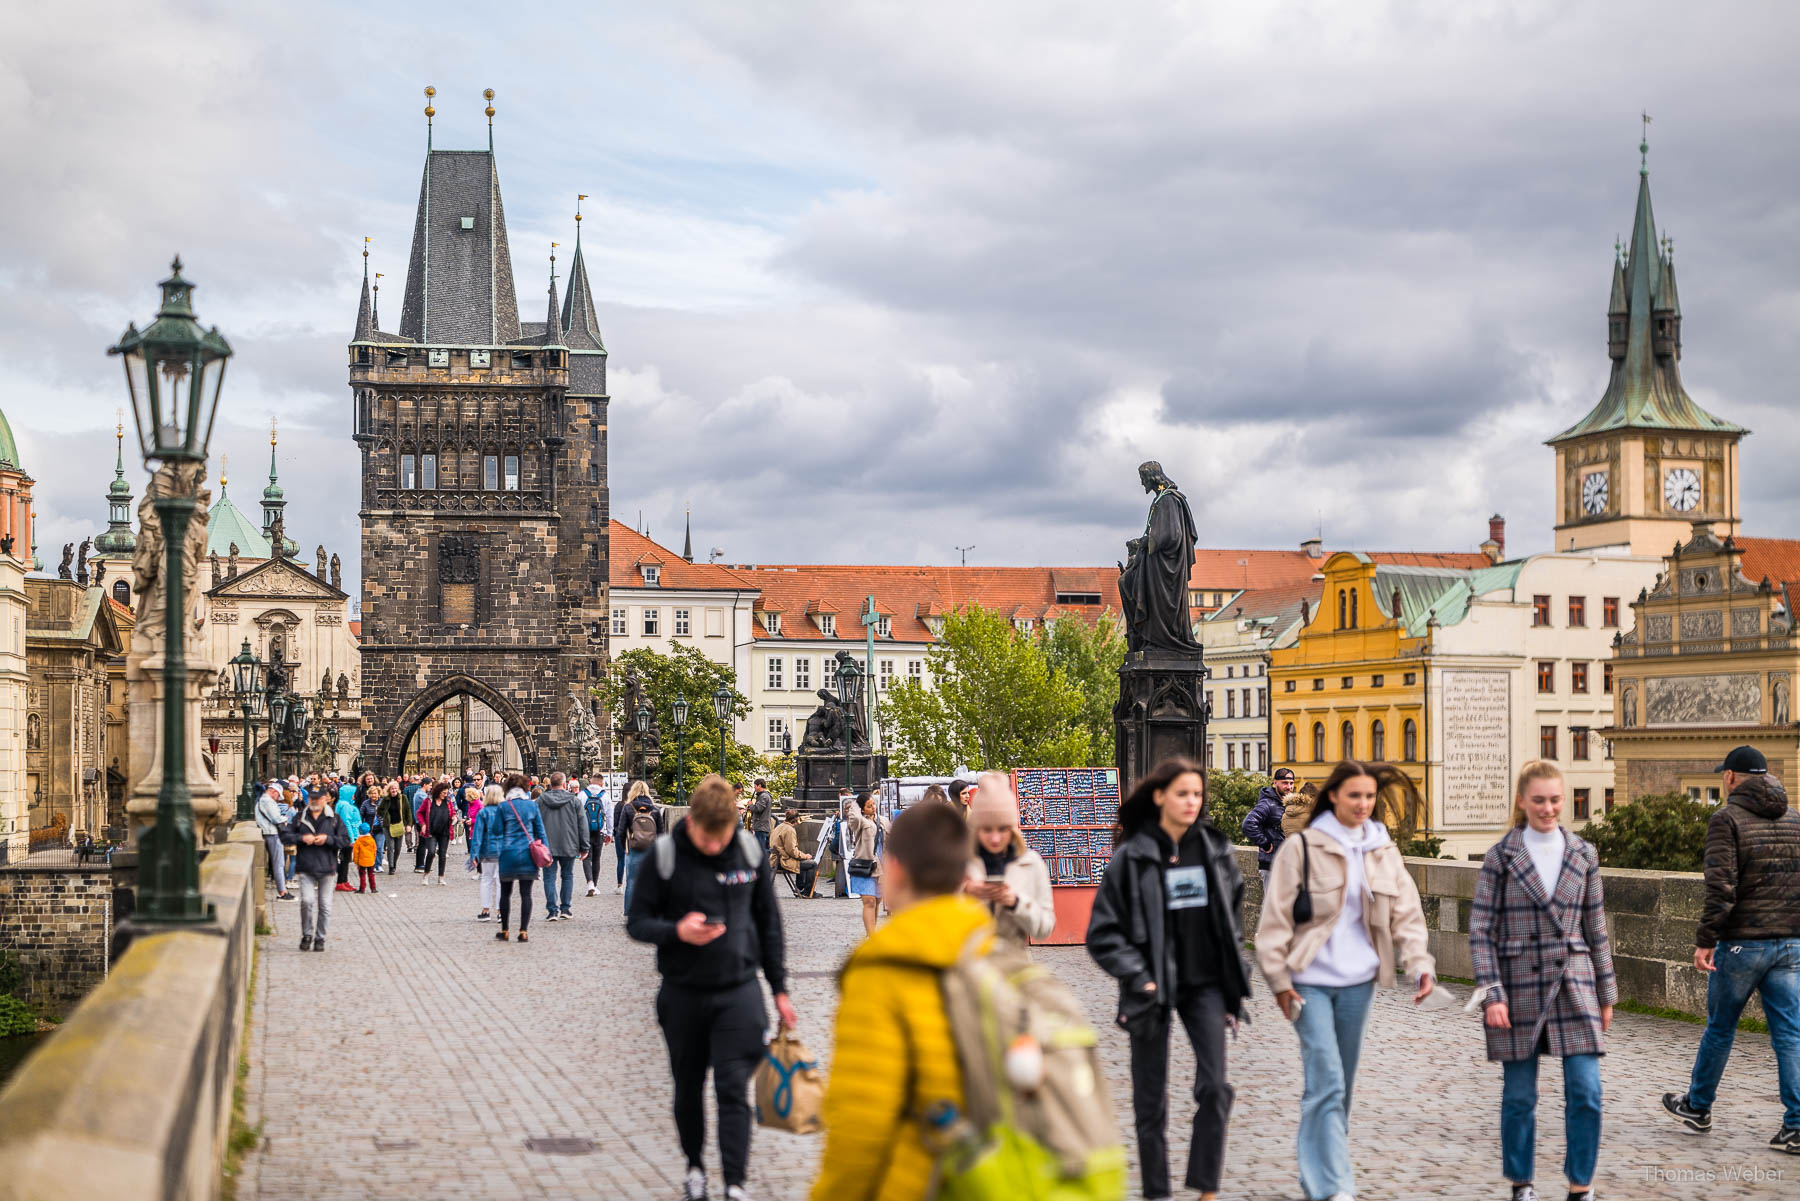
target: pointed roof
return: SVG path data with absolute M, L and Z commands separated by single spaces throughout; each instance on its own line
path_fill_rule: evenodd
M 269 557 L 270 543 L 259 527 L 250 521 L 233 503 L 227 495 L 226 484 L 222 478 L 218 497 L 212 506 L 208 518 L 208 555 L 215 553 L 223 560 L 228 558 L 231 544 L 236 543 L 240 559 L 265 559 Z
M 353 343 L 371 341 L 375 340 L 376 326 L 371 298 L 370 283 L 367 268 L 367 260 L 365 251 L 364 274 L 360 300 L 353 338 Z
M 429 150 L 424 168 L 404 292 L 400 336 L 414 341 L 456 345 L 503 345 L 521 337 L 518 307 L 497 169 L 491 150 L 467 151 Z
M 316 599 L 347 600 L 347 594 L 286 559 L 267 559 L 206 590 L 209 597 L 225 599 L 252 598 L 260 600 L 312 600 Z
M 95 537 L 94 544 L 97 558 L 125 557 L 134 553 L 136 544 L 135 534 L 129 518 L 132 489 L 123 472 L 122 449 L 123 430 L 121 421 L 116 431 L 117 449 L 114 479 L 107 489 L 109 514 L 108 529 Z M 125 515 L 124 520 L 114 520 L 112 515 L 122 509 Z
M 552 270 L 548 291 L 548 309 L 544 328 L 543 345 L 552 347 L 565 345 L 561 336 L 558 312 L 558 298 L 555 275 Z
M 1622 276 L 1616 267 L 1611 314 L 1625 313 L 1628 326 L 1624 358 L 1614 361 L 1608 386 L 1600 401 L 1580 422 L 1549 440 L 1551 445 L 1602 431 L 1625 429 L 1741 434 L 1746 430 L 1709 414 L 1691 399 L 1680 380 L 1677 354 L 1656 355 L 1652 321 L 1657 312 L 1668 312 L 1678 317 L 1672 267 L 1658 238 L 1653 214 L 1646 166 L 1641 170 L 1634 224 Z M 1621 289 L 1624 305 L 1618 307 Z
M 592 292 L 582 250 L 578 225 L 576 246 L 569 274 L 568 289 L 562 306 L 561 319 L 565 342 L 571 349 L 601 351 L 605 350 L 599 329 Z
M 686 528 L 682 558 L 689 563 L 693 563 L 693 555 L 691 533 L 691 512 L 686 515 Z

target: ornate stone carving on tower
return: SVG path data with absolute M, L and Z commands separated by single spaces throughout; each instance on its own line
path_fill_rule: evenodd
M 365 250 L 364 285 L 348 359 L 355 436 L 362 458 L 363 761 L 384 774 L 415 766 L 453 768 L 457 748 L 472 761 L 482 730 L 502 729 L 494 761 L 543 770 L 571 763 L 576 755 L 570 708 L 602 676 L 607 660 L 607 365 L 578 231 L 561 305 L 553 265 L 543 322 L 521 322 L 495 156 L 488 150 L 434 150 L 428 140 L 398 334 L 378 329 Z

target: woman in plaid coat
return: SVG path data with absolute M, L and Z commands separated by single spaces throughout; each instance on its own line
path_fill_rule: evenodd
M 1571 1200 L 1588 1197 L 1598 1152 L 1602 1099 L 1598 1061 L 1618 993 L 1603 908 L 1599 865 L 1593 847 L 1559 825 L 1564 790 L 1561 772 L 1552 764 L 1534 760 L 1521 771 L 1515 795 L 1514 826 L 1485 856 L 1472 908 L 1469 938 L 1477 987 L 1471 1002 L 1483 1005 L 1488 1060 L 1502 1063 L 1504 1078 L 1501 1117 L 1503 1167 L 1517 1201 L 1538 1201 L 1532 1185 L 1535 1143 L 1538 1057 L 1545 1053 L 1563 1059 L 1566 1148 L 1565 1171 Z

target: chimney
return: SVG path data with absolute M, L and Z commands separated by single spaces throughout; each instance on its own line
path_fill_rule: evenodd
M 1505 557 L 1505 521 L 1504 516 L 1496 513 L 1489 520 L 1489 540 L 1494 543 L 1497 549 L 1496 562 Z
M 1300 548 L 1308 557 L 1316 560 L 1323 557 L 1322 539 L 1316 537 L 1302 541 Z

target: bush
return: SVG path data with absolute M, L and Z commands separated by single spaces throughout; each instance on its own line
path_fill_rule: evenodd
M 1678 793 L 1645 795 L 1615 809 L 1601 820 L 1584 827 L 1581 835 L 1595 846 L 1602 866 L 1634 869 L 1695 872 L 1702 870 L 1707 824 L 1717 807 Z
M 16 994 L 23 985 L 23 974 L 16 957 L 8 950 L 0 949 L 0 995 Z
M 15 997 L 8 995 L 0 995 L 0 1038 L 35 1033 L 38 1025 L 36 1016 L 29 1005 Z
M 1214 769 L 1207 772 L 1207 796 L 1205 817 L 1235 844 L 1250 845 L 1242 830 L 1243 820 L 1255 803 L 1261 789 L 1270 783 L 1270 778 L 1263 774 L 1237 769 L 1225 771 Z
M 1407 840 L 1399 844 L 1400 853 L 1404 856 L 1415 857 L 1436 858 L 1440 857 L 1444 839 L 1434 836 L 1424 835 Z

